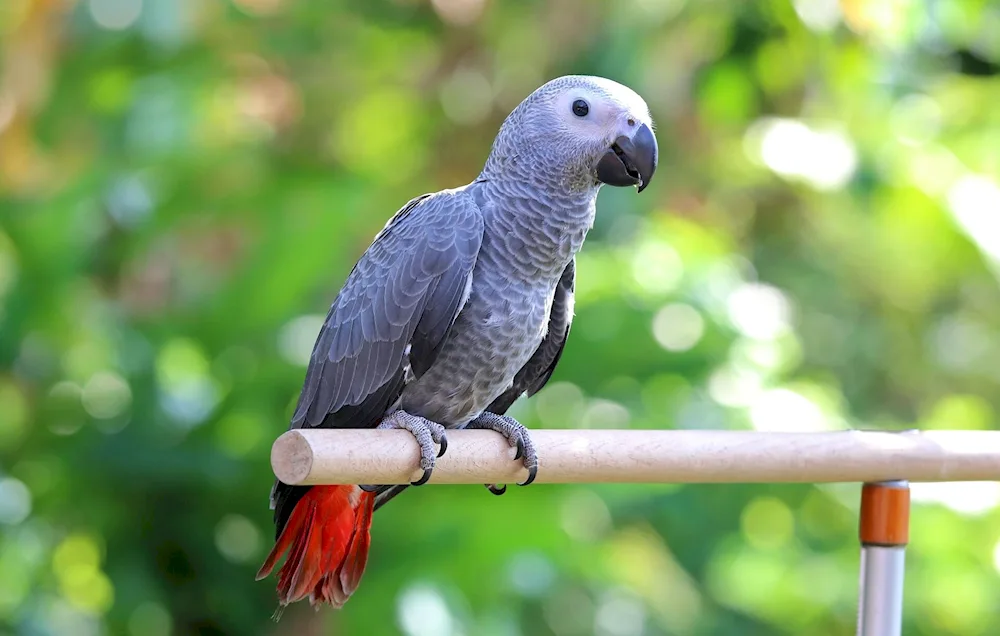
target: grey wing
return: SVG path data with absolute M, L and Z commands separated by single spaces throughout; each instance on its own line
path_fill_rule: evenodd
M 333 304 L 315 344 L 290 428 L 321 427 L 365 428 L 377 426 L 384 412 L 397 400 L 404 385 L 407 368 L 418 377 L 430 367 L 468 295 L 471 277 L 483 238 L 483 220 L 479 209 L 471 197 L 459 191 L 448 191 L 416 198 L 403 207 L 387 224 L 355 266 Z M 292 486 L 276 481 L 270 497 L 278 537 L 298 500 L 308 491 L 308 486 Z
M 560 359 L 568 337 L 573 317 L 575 282 L 575 259 L 567 265 L 556 287 L 546 336 L 526 364 L 517 373 L 510 388 L 492 402 L 487 411 L 499 414 L 504 414 L 521 395 L 526 394 L 530 397 L 536 393 L 548 382 Z
M 469 280 L 482 242 L 483 224 L 481 213 L 471 197 L 459 191 L 449 191 L 417 198 L 400 210 L 379 234 L 355 266 L 329 312 L 313 350 L 302 391 L 290 427 L 364 427 L 377 425 L 377 419 L 355 416 L 373 397 L 384 403 L 386 387 L 400 388 L 406 360 L 417 377 L 430 366 L 467 296 Z M 337 417 L 344 409 L 353 417 Z

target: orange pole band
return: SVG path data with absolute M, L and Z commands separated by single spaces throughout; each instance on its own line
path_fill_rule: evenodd
M 862 491 L 859 530 L 860 541 L 864 545 L 891 546 L 904 546 L 908 543 L 909 533 L 910 499 L 910 490 L 907 482 L 890 482 L 888 483 L 864 483 Z

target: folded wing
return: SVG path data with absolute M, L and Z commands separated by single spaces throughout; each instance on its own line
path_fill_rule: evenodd
M 290 428 L 317 427 L 363 428 L 376 426 L 386 409 L 398 399 L 408 369 L 417 378 L 430 367 L 467 297 L 483 234 L 483 219 L 474 199 L 460 191 L 447 191 L 415 198 L 394 215 L 354 267 L 330 309 L 313 350 Z M 278 534 L 307 487 L 293 487 L 276 482 L 271 499 Z

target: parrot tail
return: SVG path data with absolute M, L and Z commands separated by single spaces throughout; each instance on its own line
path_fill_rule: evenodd
M 275 545 L 257 574 L 258 581 L 271 573 L 282 554 L 290 548 L 289 556 L 279 570 L 277 587 L 280 606 L 284 606 L 308 597 L 312 605 L 326 603 L 339 608 L 345 603 L 358 586 L 366 565 L 370 541 L 370 530 L 375 496 L 355 486 L 312 486 L 296 504 Z

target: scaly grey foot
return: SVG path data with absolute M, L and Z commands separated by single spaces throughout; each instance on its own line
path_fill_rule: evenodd
M 402 410 L 398 410 L 391 413 L 378 425 L 377 429 L 403 429 L 412 433 L 420 447 L 420 466 L 424 472 L 421 478 L 410 485 L 417 486 L 425 484 L 431 476 L 435 463 L 435 458 L 443 455 L 447 449 L 447 439 L 445 435 L 445 427 L 440 424 L 419 416 L 413 415 Z M 368 492 L 376 492 L 380 487 L 376 485 L 361 485 L 362 489 Z M 439 450 L 435 450 L 435 445 L 439 445 Z
M 535 480 L 538 466 L 538 458 L 526 428 L 514 419 L 505 415 L 500 415 L 489 412 L 485 412 L 465 426 L 469 429 L 483 429 L 496 431 L 506 438 L 510 446 L 516 446 L 517 450 L 514 459 L 523 459 L 523 464 L 528 470 L 528 477 L 520 486 L 529 485 Z M 505 493 L 506 487 L 499 487 L 495 484 L 486 484 L 487 488 L 496 496 Z

